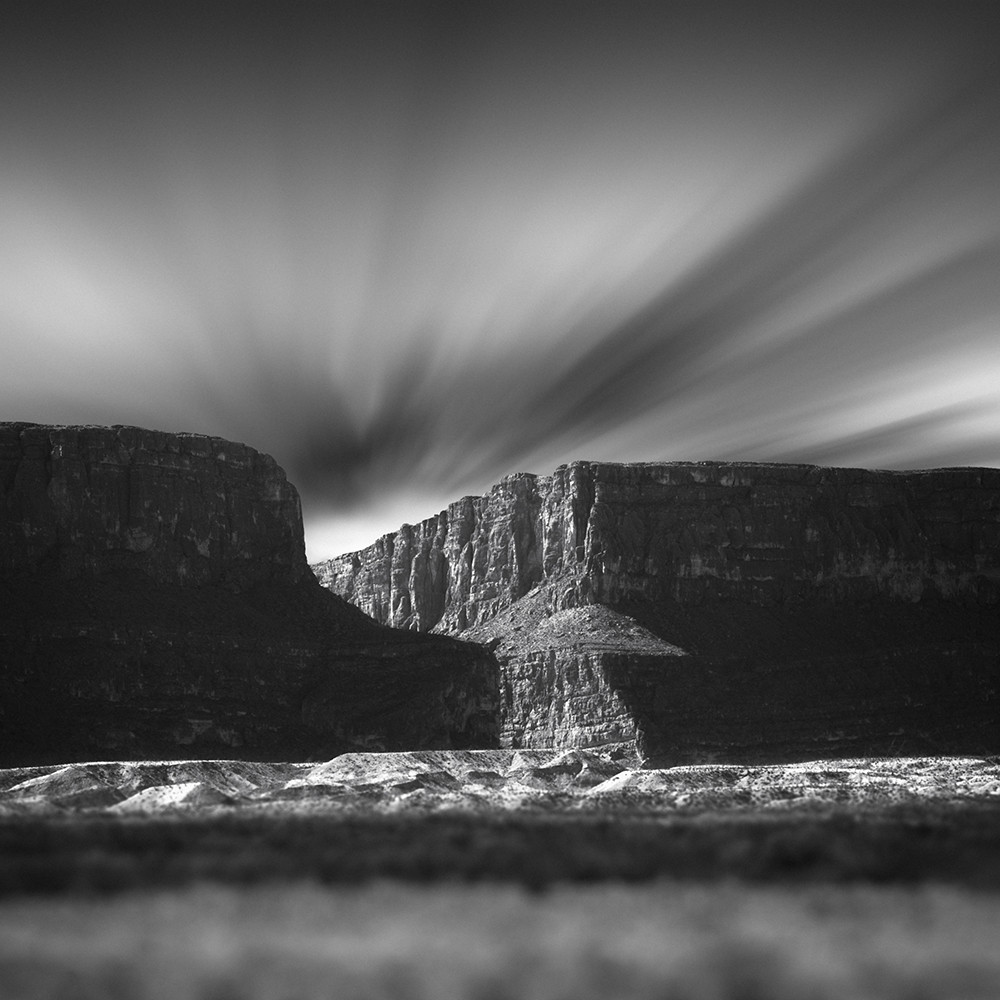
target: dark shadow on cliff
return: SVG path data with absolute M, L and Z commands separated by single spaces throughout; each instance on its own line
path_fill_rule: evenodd
M 385 628 L 319 586 L 310 575 L 296 585 L 258 586 L 240 593 L 216 585 L 193 588 L 155 582 L 142 575 L 123 573 L 71 580 L 45 573 L 10 577 L 0 582 L 0 765 L 98 759 L 162 759 L 194 756 L 254 759 L 324 759 L 350 749 L 496 746 L 496 663 L 485 650 L 453 639 Z
M 625 602 L 615 607 L 666 641 L 684 648 L 684 657 L 602 655 L 606 681 L 627 706 L 637 725 L 639 751 L 650 767 L 712 761 L 775 763 L 835 756 L 893 756 L 915 754 L 992 754 L 1000 751 L 1000 617 L 995 606 L 956 605 L 933 597 L 914 603 L 872 600 L 841 604 L 820 601 L 792 606 L 761 608 L 734 601 L 706 601 L 699 605 L 642 601 Z

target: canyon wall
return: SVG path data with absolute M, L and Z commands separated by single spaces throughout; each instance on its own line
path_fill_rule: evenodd
M 322 583 L 378 620 L 407 628 L 457 635 L 490 645 L 501 664 L 501 738 L 507 746 L 592 745 L 632 735 L 650 758 L 703 759 L 736 754 L 757 759 L 812 751 L 890 752 L 904 747 L 932 752 L 1000 750 L 997 725 L 1000 651 L 1000 470 L 970 468 L 899 472 L 746 463 L 580 464 L 561 467 L 552 476 L 509 476 L 483 497 L 463 499 L 438 515 L 315 568 Z M 583 608 L 600 619 L 593 628 L 583 625 Z M 563 621 L 562 634 L 553 635 L 551 621 Z
M 0 423 L 0 760 L 5 764 L 79 759 L 198 756 L 304 759 L 328 757 L 345 749 L 490 746 L 497 742 L 497 666 L 490 654 L 469 643 L 384 628 L 319 586 L 305 560 L 299 497 L 274 460 L 244 445 L 192 434 L 168 434 L 127 427 L 59 427 Z
M 196 434 L 169 434 L 132 427 L 53 427 L 24 424 L 0 424 L 0 572 L 49 571 L 62 578 L 95 577 L 109 572 L 134 571 L 153 581 L 191 586 L 214 584 L 240 589 L 262 583 L 293 584 L 307 576 L 299 497 L 274 459 L 244 445 Z
M 918 601 L 926 592 L 990 603 L 1000 602 L 1000 470 L 970 468 L 899 472 L 744 463 L 579 464 L 559 467 L 552 476 L 511 475 L 483 497 L 462 499 L 437 516 L 384 537 L 365 549 L 314 566 L 320 582 L 378 620 L 398 627 L 456 633 L 486 621 L 541 583 L 560 582 L 553 596 L 559 608 L 642 597 L 696 604 L 710 596 L 769 606 L 820 596 L 835 600 L 882 596 Z

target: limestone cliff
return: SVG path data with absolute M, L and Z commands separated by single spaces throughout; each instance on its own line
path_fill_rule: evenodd
M 4 423 L 0 427 L 0 532 L 0 572 L 49 571 L 64 579 L 100 576 L 108 572 L 134 571 L 155 582 L 195 586 L 215 584 L 241 590 L 256 584 L 293 584 L 307 577 L 299 498 L 274 460 L 242 444 L 194 434 L 168 434 L 131 427 L 56 427 Z
M 637 736 L 646 754 L 687 759 L 729 754 L 777 756 L 840 748 L 847 751 L 1000 749 L 997 719 L 1000 648 L 1000 469 L 964 469 L 894 472 L 746 463 L 580 464 L 561 467 L 552 476 L 510 476 L 483 497 L 465 498 L 437 516 L 378 540 L 372 547 L 314 567 L 321 582 L 377 619 L 400 627 L 449 633 L 491 644 L 501 664 L 503 742 L 514 746 L 587 745 Z
M 306 563 L 298 495 L 274 460 L 244 445 L 192 434 L 168 434 L 126 427 L 59 427 L 0 423 L 0 759 L 7 763 L 104 757 L 176 756 L 323 757 L 347 748 L 439 748 L 496 745 L 496 662 L 476 645 L 382 628 L 319 586 Z

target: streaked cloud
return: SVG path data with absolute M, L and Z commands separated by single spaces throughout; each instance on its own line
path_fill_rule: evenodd
M 0 170 L 0 322 L 6 357 L 0 375 L 4 419 L 133 423 L 231 436 L 274 454 L 303 492 L 311 558 L 353 547 L 516 470 L 547 472 L 562 461 L 736 458 L 895 467 L 1000 463 L 1000 198 L 1000 81 L 991 44 L 1000 21 L 989 5 L 416 3 L 133 5 L 13 5 L 0 63 L 5 154 Z

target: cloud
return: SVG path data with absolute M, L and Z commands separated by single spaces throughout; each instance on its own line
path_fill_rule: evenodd
M 906 404 L 926 409 L 887 418 L 884 426 L 854 433 L 848 429 L 858 415 L 871 420 L 871 394 L 883 394 L 887 405 L 914 369 L 936 368 L 942 386 L 965 365 L 998 367 L 996 340 L 981 324 L 1000 314 L 1000 218 L 993 207 L 979 207 L 1000 167 L 1000 149 L 981 131 L 996 95 L 995 81 L 978 80 L 937 103 L 912 107 L 839 155 L 692 266 L 688 273 L 639 304 L 610 330 L 571 328 L 505 358 L 465 359 L 460 373 L 411 357 L 402 358 L 372 420 L 360 430 L 316 420 L 302 440 L 310 442 L 305 452 L 288 443 L 293 466 L 316 470 L 326 496 L 335 496 L 337 481 L 350 482 L 351 496 L 375 495 L 395 481 L 425 488 L 435 481 L 461 487 L 521 466 L 578 457 L 593 440 L 642 418 L 662 425 L 661 457 L 696 458 L 702 454 L 677 454 L 685 439 L 675 426 L 687 406 L 716 411 L 697 427 L 697 440 L 714 454 L 729 453 L 737 436 L 743 452 L 762 457 L 857 461 L 870 454 L 910 461 L 937 456 L 944 438 L 932 433 L 971 411 L 992 420 L 995 432 L 959 453 L 1000 460 L 1000 404 L 983 396 L 941 404 L 925 395 Z M 907 225 L 919 231 L 947 203 L 953 203 L 930 243 L 901 264 L 896 252 Z M 802 443 L 793 448 L 773 438 L 774 415 L 793 422 Z M 733 408 L 767 415 L 756 436 Z M 867 390 L 868 398 L 845 399 L 844 384 Z M 959 176 L 967 183 L 962 193 L 951 188 Z
M 415 519 L 514 470 L 547 471 L 563 461 L 740 458 L 898 465 L 1000 463 L 997 263 L 1000 244 L 1000 86 L 992 48 L 997 16 L 990 5 L 902 6 L 863 4 L 547 4 L 104 4 L 58 17 L 43 1 L 15 6 L 0 44 L 4 163 L 0 169 L 0 327 L 6 351 L 0 382 L 5 418 L 137 424 L 231 436 L 274 454 L 303 493 L 307 527 L 338 520 L 385 531 L 412 500 Z

